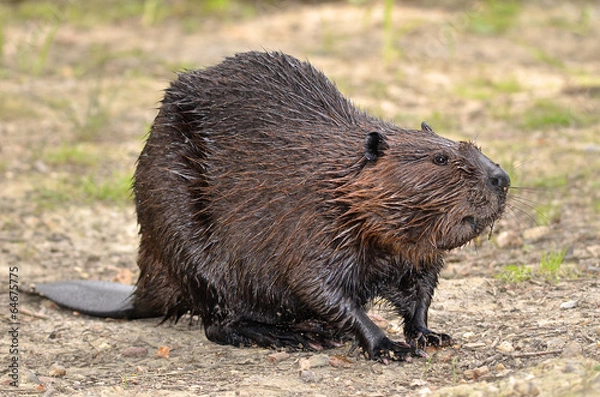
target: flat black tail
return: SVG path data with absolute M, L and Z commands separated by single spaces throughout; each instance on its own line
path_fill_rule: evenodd
M 36 284 L 33 292 L 49 299 L 61 306 L 90 316 L 121 319 L 132 319 L 160 317 L 161 313 L 156 313 L 136 306 L 134 298 L 136 287 L 119 283 L 90 280 L 75 280 L 71 281 L 62 281 L 50 283 Z

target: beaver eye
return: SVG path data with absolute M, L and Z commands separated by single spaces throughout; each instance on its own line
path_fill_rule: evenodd
M 445 154 L 435 154 L 433 158 L 433 163 L 440 166 L 444 166 L 448 164 L 449 160 L 448 156 Z

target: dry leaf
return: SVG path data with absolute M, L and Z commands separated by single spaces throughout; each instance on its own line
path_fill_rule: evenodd
M 156 356 L 164 358 L 169 358 L 170 347 L 163 346 L 159 348 L 156 354 Z

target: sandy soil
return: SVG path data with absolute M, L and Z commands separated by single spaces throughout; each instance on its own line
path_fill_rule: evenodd
M 349 2 L 273 7 L 247 18 L 200 18 L 191 29 L 175 18 L 145 25 L 140 18 L 83 25 L 71 22 L 5 21 L 0 93 L 0 260 L 4 269 L 0 283 L 3 302 L 9 303 L 9 280 L 17 275 L 21 290 L 36 282 L 82 278 L 135 282 L 137 230 L 131 201 L 109 190 L 131 174 L 162 92 L 177 70 L 208 66 L 235 52 L 261 48 L 283 51 L 314 63 L 360 106 L 408 128 L 427 120 L 438 133 L 455 139 L 476 140 L 485 152 L 510 171 L 513 183 L 509 208 L 490 239 L 484 237 L 450 254 L 430 314 L 430 327 L 455 336 L 455 347 L 428 351 L 432 359 L 386 365 L 369 361 L 349 347 L 315 353 L 299 352 L 282 355 L 268 349 L 223 347 L 209 342 L 195 321 L 159 325 L 155 320 L 123 322 L 75 315 L 41 298 L 20 293 L 17 300 L 19 388 L 11 387 L 11 307 L 0 312 L 4 324 L 0 345 L 1 374 L 0 395 L 68 395 L 352 396 L 441 396 L 502 395 L 585 396 L 600 395 L 600 294 L 597 281 L 600 262 L 600 7 L 596 2 L 538 1 L 519 6 L 507 27 L 498 27 L 485 19 L 492 2 L 451 6 L 412 2 L 395 5 L 388 34 L 381 2 L 353 5 Z M 400 319 L 384 306 L 375 306 L 371 312 L 394 338 L 402 339 Z M 565 251 L 560 269 L 545 272 L 540 266 L 544 254 Z M 49 37 L 53 40 L 45 57 L 43 47 Z

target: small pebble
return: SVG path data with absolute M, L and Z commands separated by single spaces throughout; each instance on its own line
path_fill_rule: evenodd
M 304 382 L 311 383 L 317 383 L 320 379 L 314 371 L 306 370 L 302 370 L 300 373 L 300 377 Z
M 483 376 L 488 374 L 490 371 L 489 367 L 487 366 L 480 366 L 482 367 L 475 368 L 473 371 L 474 379 L 477 379 Z
M 288 359 L 290 356 L 287 352 L 283 351 L 279 352 L 273 353 L 267 356 L 267 360 L 272 363 L 277 363 Z
M 301 371 L 307 370 L 310 369 L 310 362 L 308 359 L 304 358 L 303 358 L 299 360 L 298 364 Z
M 473 349 L 484 347 L 488 346 L 483 342 L 474 342 L 472 343 L 465 343 L 463 346 L 464 348 Z
M 495 369 L 497 372 L 501 372 L 505 370 L 506 368 L 502 363 L 498 363 L 495 368 Z
M 129 347 L 122 350 L 121 355 L 127 357 L 134 357 L 139 358 L 144 357 L 148 354 L 148 350 L 146 348 L 142 347 Z
M 571 358 L 578 357 L 582 355 L 583 349 L 582 345 L 578 342 L 572 341 L 573 342 L 568 342 L 564 347 L 562 352 L 561 357 L 566 358 Z
M 523 232 L 523 238 L 526 240 L 531 240 L 535 241 L 540 239 L 550 233 L 551 229 L 547 226 L 538 226 L 540 227 L 536 227 L 528 229 Z
M 414 388 L 417 387 L 422 387 L 426 385 L 427 383 L 425 380 L 421 379 L 415 379 L 410 383 L 410 387 Z
M 329 366 L 329 356 L 325 354 L 317 354 L 319 355 L 314 355 L 308 358 L 309 366 L 309 368 L 313 368 Z
M 590 246 L 586 247 L 587 251 L 591 253 L 593 257 L 600 257 L 600 245 L 592 245 L 594 246 Z
M 540 392 L 536 385 L 532 381 L 519 379 L 514 381 L 513 389 L 516 393 L 516 395 L 521 396 L 537 396 Z
M 565 343 L 565 338 L 563 337 L 553 337 L 555 338 L 551 338 L 546 341 L 546 348 L 550 350 L 554 350 L 561 349 L 564 347 Z
M 463 377 L 467 380 L 473 380 L 475 378 L 474 371 L 472 370 L 465 370 L 463 373 Z
M 109 344 L 105 342 L 103 342 L 96 346 L 95 347 L 99 350 L 108 350 L 112 348 L 113 347 Z
M 48 373 L 50 377 L 64 377 L 66 374 L 66 369 L 61 365 L 54 363 L 50 368 Z
M 505 231 L 500 233 L 499 233 L 495 240 L 498 247 L 501 248 L 512 248 L 521 246 L 523 243 L 521 239 L 517 233 L 513 231 Z
M 514 351 L 514 347 L 513 346 L 510 342 L 506 341 L 502 341 L 497 347 L 497 351 L 498 350 L 505 353 L 509 353 Z
M 576 300 L 571 300 L 569 301 L 568 301 L 561 303 L 560 308 L 563 309 L 571 309 L 576 307 L 578 303 Z
M 29 382 L 34 384 L 38 384 L 42 383 L 42 382 L 37 375 L 30 370 L 26 368 L 24 368 L 23 371 L 26 376 L 26 378 Z

